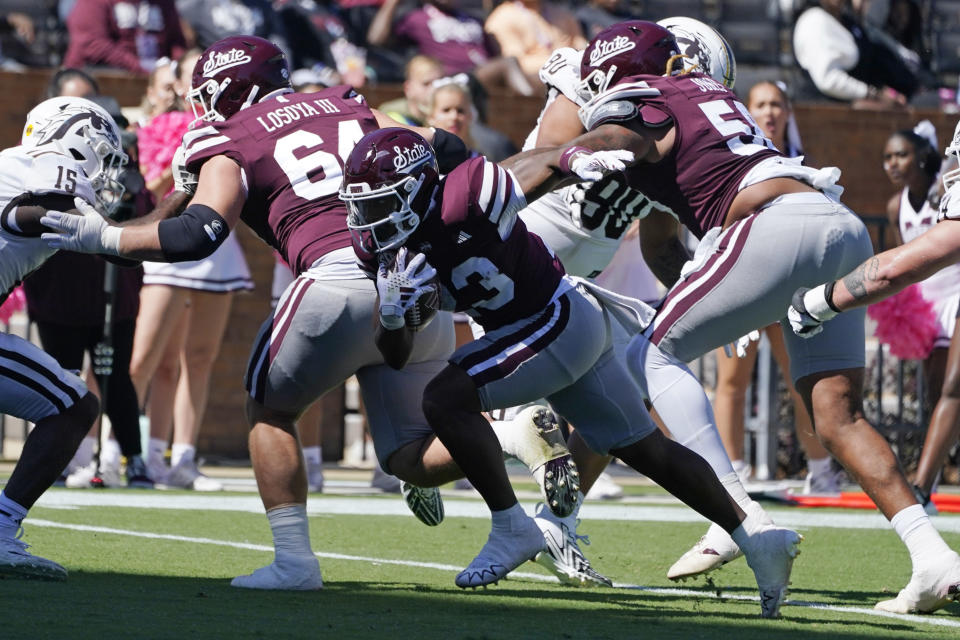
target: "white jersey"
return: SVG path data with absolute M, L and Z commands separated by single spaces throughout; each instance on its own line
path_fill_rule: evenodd
M 76 161 L 48 145 L 34 148 L 13 147 L 0 152 L 0 232 L 0 299 L 4 298 L 28 274 L 37 268 L 54 253 L 38 236 L 26 235 L 17 227 L 15 216 L 17 204 L 28 194 L 53 194 L 76 195 L 91 203 L 95 202 L 95 195 L 85 175 Z
M 908 189 L 904 188 L 901 194 L 898 220 L 901 237 L 904 243 L 909 242 L 932 228 L 938 222 L 938 213 L 926 199 L 919 210 L 915 210 L 909 199 Z M 960 262 L 939 271 L 920 283 L 925 298 L 934 303 L 939 299 L 960 294 Z
M 592 185 L 575 185 L 548 193 L 532 203 L 519 214 L 530 231 L 540 236 L 558 256 L 569 274 L 584 277 L 594 277 L 607 267 L 616 252 L 623 234 L 633 219 L 645 217 L 652 209 L 651 201 L 639 192 L 608 178 Z M 553 52 L 538 74 L 548 90 L 547 99 L 536 125 L 524 142 L 523 151 L 535 147 L 543 115 L 552 102 L 562 95 L 582 107 L 584 100 L 578 95 L 580 62 L 583 52 L 570 48 L 561 48 Z

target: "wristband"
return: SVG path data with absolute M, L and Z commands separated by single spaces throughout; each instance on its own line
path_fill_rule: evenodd
M 119 241 L 123 230 L 121 227 L 113 226 L 107 226 L 101 233 L 101 243 L 105 253 L 108 253 L 114 255 L 119 255 Z
M 832 296 L 833 282 L 828 285 L 821 285 L 810 290 L 805 293 L 803 299 L 803 303 L 807 313 L 815 319 L 822 322 L 830 319 L 837 315 L 838 311 L 833 307 L 832 303 L 828 302 L 827 289 L 829 286 L 829 292 Z
M 589 148 L 578 145 L 569 147 L 562 152 L 559 159 L 558 166 L 561 172 L 566 175 L 572 174 L 573 172 L 570 167 L 570 161 L 576 154 L 583 153 L 589 154 L 593 152 Z

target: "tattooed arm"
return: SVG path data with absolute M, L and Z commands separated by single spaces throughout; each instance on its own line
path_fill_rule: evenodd
M 943 268 L 960 261 L 960 221 L 944 220 L 912 241 L 872 257 L 834 284 L 831 303 L 833 307 L 840 311 L 871 304 L 895 294 L 911 284 L 921 281 Z

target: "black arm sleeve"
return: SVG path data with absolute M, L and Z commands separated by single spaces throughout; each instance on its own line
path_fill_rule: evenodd
M 159 222 L 158 231 L 160 244 L 165 260 L 172 262 L 197 260 L 207 257 L 219 247 L 229 234 L 230 230 L 225 220 L 213 209 L 203 205 L 191 204 L 179 216 Z
M 460 164 L 469 158 L 469 151 L 463 141 L 457 136 L 441 129 L 435 129 L 434 133 L 433 146 L 437 156 L 438 167 L 441 174 L 447 174 Z

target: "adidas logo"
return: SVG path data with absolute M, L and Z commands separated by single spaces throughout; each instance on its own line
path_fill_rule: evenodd
M 472 236 L 465 232 L 461 231 L 458 236 L 457 240 L 457 244 L 462 244 L 466 242 L 472 238 Z

